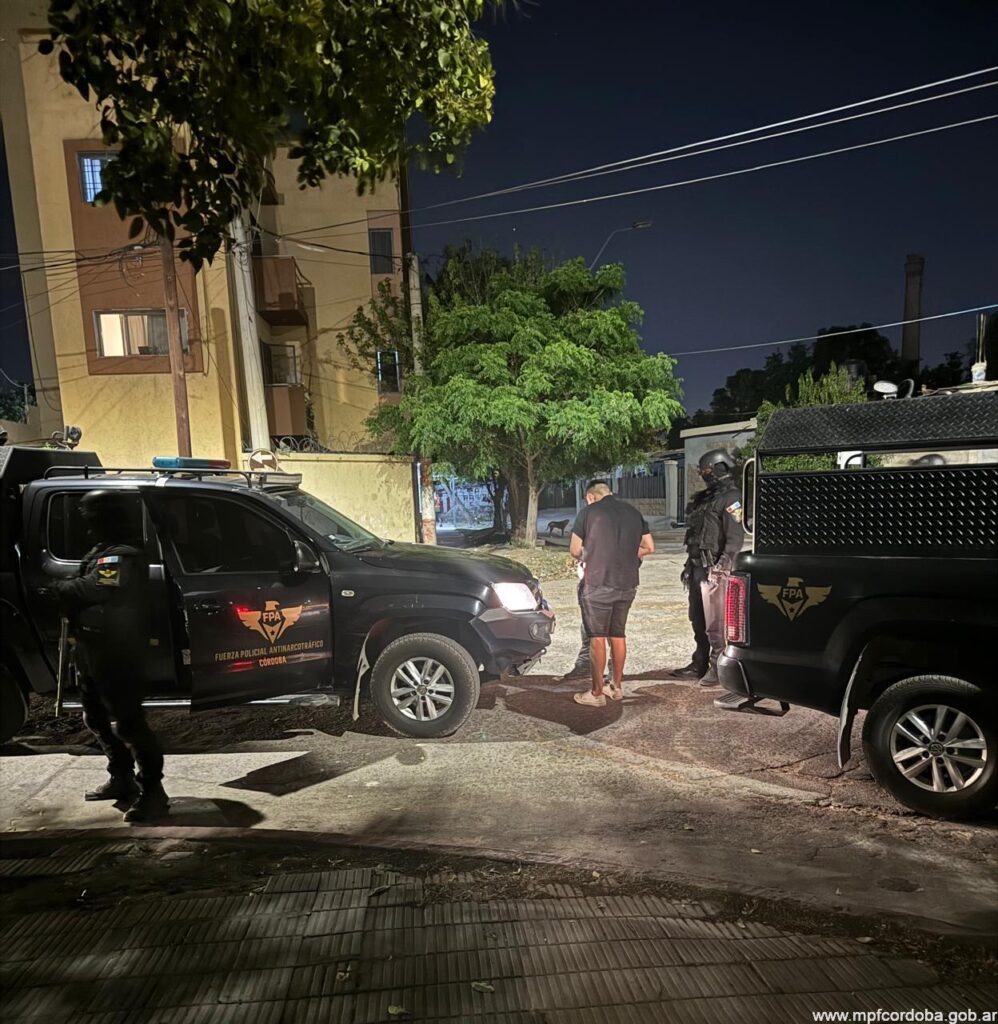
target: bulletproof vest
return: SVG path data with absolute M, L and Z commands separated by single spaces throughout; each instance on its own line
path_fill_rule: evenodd
M 143 552 L 125 543 L 103 546 L 90 552 L 81 570 L 81 575 L 89 576 L 98 570 L 98 559 L 128 559 L 128 570 L 121 573 L 118 586 L 107 588 L 107 601 L 86 606 L 79 611 L 77 637 L 79 643 L 93 651 L 124 658 L 133 658 L 147 647 L 149 635 L 148 563 Z
M 690 555 L 695 556 L 699 554 L 701 549 L 701 541 L 704 531 L 705 521 L 708 514 L 708 507 L 711 494 L 710 490 L 703 490 L 696 493 L 688 504 L 686 511 L 686 532 L 684 538 L 684 543 Z
M 697 495 L 692 502 L 687 518 L 686 546 L 688 551 L 692 556 L 704 552 L 717 556 L 721 552 L 723 533 L 722 517 L 726 508 L 734 502 L 740 500 L 740 491 L 734 480 L 725 480 Z

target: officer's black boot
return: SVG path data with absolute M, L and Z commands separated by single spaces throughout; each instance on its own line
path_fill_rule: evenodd
M 131 804 L 140 795 L 140 786 L 132 773 L 125 775 L 113 775 L 103 784 L 85 793 L 84 799 L 89 802 L 96 801 L 121 801 Z
M 689 679 L 699 679 L 704 676 L 706 670 L 703 666 L 691 661 L 688 665 L 672 671 L 668 674 L 670 678 Z
M 153 821 L 167 814 L 169 810 L 169 799 L 160 782 L 143 784 L 140 794 L 133 804 L 124 814 L 124 821 L 129 822 L 146 822 Z

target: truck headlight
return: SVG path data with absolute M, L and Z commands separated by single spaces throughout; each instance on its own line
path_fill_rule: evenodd
M 527 611 L 536 609 L 537 600 L 530 587 L 522 583 L 507 583 L 493 583 L 493 588 L 502 606 L 511 611 Z

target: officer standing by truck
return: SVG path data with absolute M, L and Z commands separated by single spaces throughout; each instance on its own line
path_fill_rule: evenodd
M 160 743 L 146 721 L 143 709 L 143 666 L 147 655 L 150 632 L 149 613 L 149 565 L 141 546 L 140 527 L 131 524 L 136 509 L 133 496 L 110 490 L 89 491 L 80 502 L 80 512 L 95 542 L 76 579 L 54 581 L 50 588 L 69 620 L 76 640 L 76 661 L 85 723 L 98 739 L 108 761 L 109 781 L 84 795 L 87 801 L 112 800 L 130 803 L 124 820 L 139 822 L 151 820 L 167 812 L 170 804 L 162 785 L 163 755 Z
M 689 615 L 696 645 L 690 664 L 672 674 L 679 678 L 698 678 L 700 687 L 711 687 L 719 685 L 716 669 L 718 656 L 724 648 L 724 626 L 727 583 L 736 556 L 741 549 L 745 536 L 742 521 L 741 492 L 733 472 L 737 461 L 731 453 L 723 449 L 715 449 L 705 453 L 699 460 L 699 472 L 708 487 L 694 496 L 686 510 L 687 529 L 684 540 L 688 557 L 681 577 L 689 592 Z

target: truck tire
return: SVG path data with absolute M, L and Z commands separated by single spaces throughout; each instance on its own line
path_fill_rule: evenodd
M 862 742 L 868 764 L 876 780 L 905 806 L 925 815 L 946 819 L 967 818 L 989 812 L 998 802 L 998 722 L 993 703 L 982 689 L 966 681 L 939 675 L 921 675 L 893 684 L 876 700 L 865 719 Z
M 7 742 L 21 729 L 28 717 L 28 706 L 23 692 L 17 680 L 6 667 L 0 665 L 0 742 Z
M 476 664 L 470 655 L 460 644 L 445 636 L 429 633 L 416 633 L 396 639 L 382 651 L 373 668 L 371 683 L 373 699 L 386 725 L 401 735 L 417 738 L 436 738 L 451 735 L 461 727 L 479 702 L 480 678 Z

